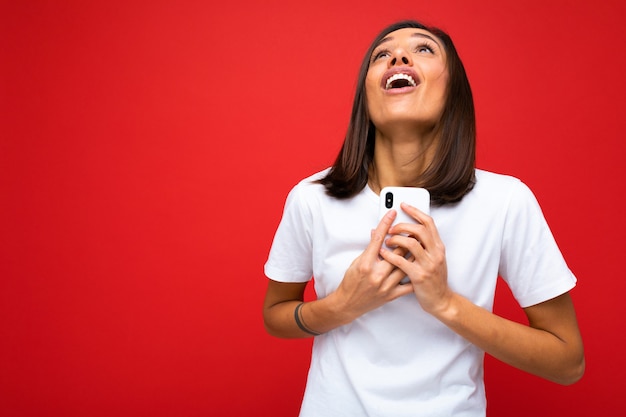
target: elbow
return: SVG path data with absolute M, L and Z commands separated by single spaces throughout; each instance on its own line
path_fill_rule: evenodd
M 263 315 L 263 320 L 264 328 L 267 334 L 271 336 L 278 337 L 278 333 L 276 330 L 275 326 L 273 326 L 271 321 L 266 312 L 264 310 Z
M 277 323 L 270 313 L 266 315 L 264 311 L 263 317 L 263 321 L 265 330 L 267 334 L 274 337 L 284 339 L 288 339 L 293 337 L 286 333 L 285 330 L 280 327 L 279 323 Z
M 285 330 L 272 326 L 267 323 L 265 323 L 265 329 L 266 331 L 270 336 L 282 339 L 291 339 L 300 338 L 304 336 L 293 334 Z
M 585 370 L 585 361 L 584 356 L 579 359 L 576 364 L 570 367 L 569 371 L 563 381 L 559 382 L 563 385 L 571 385 L 579 381 L 583 377 Z
M 582 354 L 581 357 L 571 363 L 556 377 L 550 379 L 554 382 L 565 386 L 572 385 L 579 381 L 583 377 L 585 370 L 585 359 Z
M 266 320 L 264 318 L 264 327 L 267 334 L 274 337 L 280 337 L 280 333 Z

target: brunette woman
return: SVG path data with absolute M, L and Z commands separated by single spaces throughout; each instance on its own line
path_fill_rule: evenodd
M 333 166 L 299 182 L 290 193 L 264 270 L 269 280 L 263 312 L 268 333 L 283 338 L 315 337 L 301 416 L 485 416 L 486 405 L 483 378 L 484 351 L 513 366 L 561 384 L 572 384 L 583 375 L 585 358 L 570 292 L 577 280 L 567 266 L 531 190 L 518 179 L 475 168 L 475 117 L 471 91 L 463 65 L 448 34 L 413 21 L 402 21 L 383 30 L 370 47 L 361 65 L 351 118 L 344 144 Z M 430 216 L 404 203 L 402 207 L 416 222 L 391 225 L 397 213 L 392 211 L 379 220 L 379 193 L 384 186 L 425 187 L 431 194 Z M 497 276 L 505 279 L 528 318 L 528 327 L 492 314 Z M 302 303 L 306 285 L 314 277 L 317 300 Z

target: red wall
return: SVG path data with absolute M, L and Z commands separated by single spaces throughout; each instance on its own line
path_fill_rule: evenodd
M 0 416 L 146 416 L 255 415 L 294 416 L 305 381 L 310 342 L 275 340 L 264 333 L 260 311 L 265 284 L 262 268 L 289 188 L 301 178 L 332 163 L 346 128 L 358 64 L 371 39 L 384 25 L 406 16 L 437 24 L 452 34 L 469 74 L 477 104 L 480 167 L 521 177 L 536 193 L 569 264 L 580 280 L 573 294 L 586 344 L 588 370 L 580 384 L 563 388 L 487 359 L 489 416 L 564 415 L 570 416 L 615 415 L 623 410 L 624 294 L 624 160 L 625 26 L 626 8 L 621 0 L 492 2 L 473 1 L 311 2 L 235 2 L 175 1 L 4 1 L 0 7 Z M 499 288 L 496 310 L 517 320 L 522 318 L 506 288 Z

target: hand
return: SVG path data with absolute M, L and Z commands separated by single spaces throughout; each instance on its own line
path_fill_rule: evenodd
M 364 252 L 355 259 L 347 270 L 342 281 L 336 291 L 332 295 L 339 304 L 339 311 L 349 316 L 348 322 L 401 296 L 411 293 L 413 289 L 411 285 L 398 285 L 407 274 L 379 256 L 380 251 L 386 236 L 396 215 L 395 210 L 390 210 L 381 220 L 377 227 L 371 232 L 371 240 Z M 400 258 L 406 253 L 406 249 L 400 248 L 388 252 Z
M 391 235 L 386 242 L 388 246 L 402 248 L 408 253 L 409 257 L 404 257 L 396 252 L 381 248 L 380 253 L 381 257 L 404 272 L 409 278 L 415 294 L 422 308 L 429 313 L 434 314 L 444 310 L 449 304 L 453 294 L 447 283 L 447 270 L 445 248 L 432 218 L 416 208 L 402 202 L 401 208 L 408 214 L 417 221 L 417 224 L 400 223 L 389 229 Z

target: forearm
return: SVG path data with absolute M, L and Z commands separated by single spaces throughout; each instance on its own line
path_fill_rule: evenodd
M 310 337 L 327 332 L 347 323 L 353 320 L 343 312 L 332 295 L 325 298 L 303 303 L 300 299 L 294 300 L 283 301 L 273 305 L 266 306 L 264 313 L 264 319 L 266 330 L 273 336 L 284 338 L 299 338 Z
M 576 325 L 566 321 L 556 328 L 548 330 L 538 324 L 534 328 L 531 315 L 531 327 L 505 319 L 475 305 L 458 294 L 454 294 L 446 308 L 433 314 L 451 329 L 490 355 L 517 368 L 560 384 L 571 384 L 580 379 L 584 370 L 584 357 L 581 339 Z M 565 300 L 551 301 L 562 304 Z M 543 306 L 536 309 L 547 309 Z

